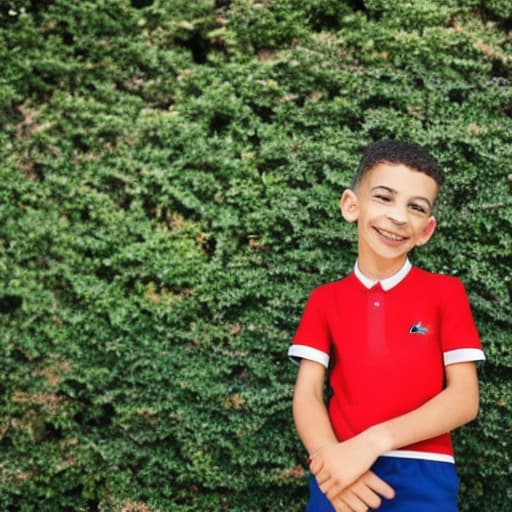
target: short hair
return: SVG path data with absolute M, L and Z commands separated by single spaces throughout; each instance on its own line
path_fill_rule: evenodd
M 368 146 L 364 151 L 357 170 L 353 178 L 352 187 L 356 187 L 370 170 L 381 163 L 400 164 L 404 165 L 410 168 L 423 173 L 434 179 L 440 188 L 444 181 L 444 175 L 442 170 L 436 159 L 432 156 L 426 148 L 418 144 L 406 141 L 392 140 L 380 140 Z

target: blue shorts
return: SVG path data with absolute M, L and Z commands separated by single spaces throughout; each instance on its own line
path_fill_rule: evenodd
M 383 498 L 377 512 L 458 512 L 457 499 L 460 481 L 453 463 L 427 460 L 383 456 L 378 459 L 372 468 L 375 473 L 395 490 L 395 497 L 390 500 Z M 333 507 L 319 488 L 315 478 L 311 475 L 310 482 L 310 498 L 305 512 L 335 512 Z

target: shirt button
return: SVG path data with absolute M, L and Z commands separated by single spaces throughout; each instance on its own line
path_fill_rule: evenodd
M 373 307 L 378 307 L 380 306 L 380 302 L 378 301 L 374 301 L 373 305 L 375 306 Z

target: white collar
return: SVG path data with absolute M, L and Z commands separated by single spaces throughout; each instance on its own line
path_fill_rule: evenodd
M 354 272 L 356 276 L 359 280 L 365 287 L 369 289 L 379 282 L 383 290 L 387 291 L 400 283 L 407 275 L 411 269 L 412 265 L 408 258 L 400 270 L 391 276 L 387 278 L 380 280 L 373 280 L 363 275 L 359 268 L 357 260 L 354 268 Z

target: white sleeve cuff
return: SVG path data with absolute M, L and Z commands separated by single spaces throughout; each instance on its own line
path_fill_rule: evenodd
M 303 345 L 292 345 L 288 351 L 288 356 L 293 362 L 298 363 L 302 359 L 306 359 L 311 360 L 317 362 L 321 364 L 327 368 L 329 364 L 329 360 L 330 358 L 328 354 L 322 351 L 309 346 Z
M 459 349 L 448 351 L 443 354 L 444 362 L 445 366 L 451 364 L 462 362 L 475 361 L 485 361 L 485 355 L 481 349 L 467 348 Z

